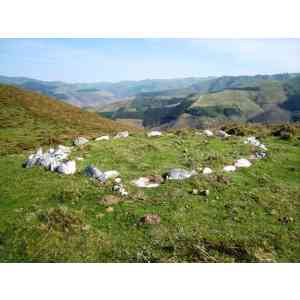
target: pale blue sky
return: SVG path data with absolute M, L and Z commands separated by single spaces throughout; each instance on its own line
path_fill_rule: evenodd
M 58 80 L 70 82 L 84 82 L 105 81 L 138 80 L 149 78 L 166 78 L 198 76 L 240 75 L 266 74 L 292 72 L 300 72 L 300 39 L 235 39 L 102 39 L 0 39 L 0 75 L 11 76 L 24 76 L 44 80 Z

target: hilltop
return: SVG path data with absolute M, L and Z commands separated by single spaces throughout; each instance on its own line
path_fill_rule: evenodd
M 94 137 L 102 133 L 111 133 L 123 130 L 127 130 L 136 131 L 137 129 L 132 126 L 121 125 L 116 122 L 99 116 L 94 113 L 89 112 L 85 112 L 78 108 L 68 104 L 38 93 L 26 91 L 17 87 L 5 85 L 0 85 L 0 144 L 1 154 L 9 152 L 15 152 L 34 148 L 40 145 L 58 144 L 84 133 L 87 137 Z

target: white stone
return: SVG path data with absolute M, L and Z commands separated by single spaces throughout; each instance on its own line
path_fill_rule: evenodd
M 214 135 L 212 131 L 208 130 L 204 130 L 203 132 L 205 135 L 209 137 Z
M 117 138 L 127 138 L 129 136 L 129 132 L 127 131 L 122 131 L 124 132 L 120 132 L 114 137 Z
M 75 138 L 73 142 L 75 146 L 79 146 L 85 144 L 89 142 L 89 140 L 83 137 L 78 137 L 76 138 Z
M 118 177 L 119 178 L 115 178 L 114 180 L 116 184 L 117 182 L 119 185 L 122 181 L 122 179 Z
M 228 172 L 232 172 L 236 171 L 236 166 L 230 165 L 228 166 L 224 166 L 223 171 Z
M 235 166 L 238 168 L 247 168 L 251 166 L 252 165 L 250 161 L 246 159 L 242 158 L 243 159 L 240 159 L 235 162 Z
M 68 175 L 74 174 L 76 171 L 76 162 L 73 160 L 69 160 L 71 161 L 67 161 L 60 164 L 56 169 L 57 172 Z
M 150 178 L 144 177 L 140 177 L 139 179 L 135 180 L 132 181 L 133 184 L 138 187 L 145 188 L 154 188 L 159 186 L 161 184 L 153 182 L 152 182 L 148 179 Z
M 177 168 L 169 171 L 167 177 L 170 180 L 183 180 L 191 177 L 192 176 L 197 175 L 197 172 L 195 170 L 189 171 L 182 169 L 177 169 Z
M 207 167 L 204 168 L 202 173 L 205 175 L 207 175 L 213 173 L 212 169 Z
M 231 136 L 224 131 L 223 130 L 219 130 L 217 133 L 218 136 L 223 138 L 227 138 Z
M 268 150 L 266 146 L 264 144 L 260 144 L 259 147 L 260 148 L 265 151 L 267 151 Z
M 162 132 L 158 131 L 152 131 L 148 133 L 147 136 L 150 137 L 155 137 L 163 135 L 162 134 Z
M 88 166 L 85 170 L 85 175 L 91 177 L 95 178 L 100 181 L 103 182 L 107 181 L 106 180 L 105 174 L 100 170 L 94 166 L 92 165 Z
M 76 160 L 81 161 L 85 160 L 81 157 L 76 157 Z
M 72 151 L 72 147 L 65 146 L 61 145 L 60 144 L 57 148 L 57 150 L 60 150 L 66 153 L 70 153 Z
M 258 140 L 253 136 L 251 136 L 247 138 L 244 142 L 244 144 L 250 144 L 260 148 L 265 151 L 267 151 L 267 147 Z
M 111 171 L 106 171 L 105 170 L 104 175 L 106 179 L 115 178 L 119 176 L 120 174 L 119 172 L 114 170 L 109 170 Z
M 108 140 L 111 138 L 107 135 L 103 136 L 101 136 L 96 138 L 95 141 Z

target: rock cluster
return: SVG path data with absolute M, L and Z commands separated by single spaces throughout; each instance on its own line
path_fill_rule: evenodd
M 43 152 L 42 148 L 39 148 L 35 153 L 30 155 L 24 164 L 24 167 L 29 168 L 35 166 L 41 166 L 45 167 L 48 171 L 55 171 L 64 174 L 70 175 L 76 173 L 76 165 L 75 161 L 71 160 L 67 160 L 68 157 L 71 151 L 71 148 L 60 145 L 55 149 L 51 148 L 46 152 Z

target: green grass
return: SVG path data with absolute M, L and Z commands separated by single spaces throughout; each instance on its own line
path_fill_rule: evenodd
M 71 156 L 84 156 L 84 161 L 77 162 L 78 172 L 72 177 L 46 171 L 40 167 L 25 169 L 21 167 L 29 152 L 10 154 L 0 157 L 0 262 L 209 262 L 257 262 L 261 261 L 300 262 L 300 155 L 299 140 L 283 141 L 274 137 L 266 136 L 262 139 L 270 148 L 270 157 L 265 160 L 258 161 L 251 167 L 222 177 L 221 167 L 239 158 L 252 154 L 253 148 L 242 143 L 242 138 L 236 137 L 225 141 L 218 138 L 209 139 L 195 135 L 192 130 L 166 133 L 162 138 L 150 139 L 138 132 L 127 139 L 96 142 L 92 142 L 74 151 Z M 109 213 L 97 202 L 105 195 L 112 194 L 112 182 L 102 185 L 81 174 L 85 167 L 92 163 L 103 170 L 119 170 L 130 196 L 114 207 L 114 211 Z M 216 172 L 210 176 L 200 175 L 182 182 L 170 181 L 154 189 L 138 189 L 129 183 L 140 176 L 163 173 L 174 167 L 197 168 L 211 166 Z M 162 222 L 157 225 L 140 225 L 139 220 L 146 213 L 159 213 Z M 193 188 L 210 190 L 209 197 L 190 194 Z
M 229 107 L 237 107 L 241 112 L 241 113 L 247 117 L 253 114 L 259 113 L 263 111 L 255 102 L 256 96 L 256 92 L 252 91 L 240 90 L 226 90 L 224 91 L 200 96 L 199 99 L 190 107 L 199 107 L 203 108 L 208 107 L 222 106 Z
M 115 133 L 121 130 L 128 130 L 133 131 L 137 130 L 132 126 L 121 124 L 99 116 L 94 113 L 84 112 L 78 108 L 62 102 L 37 93 L 26 91 L 12 86 L 0 85 L 0 155 L 31 149 L 40 145 L 47 145 L 59 143 L 64 143 L 79 135 L 83 134 L 88 137 L 95 137 L 103 133 Z

